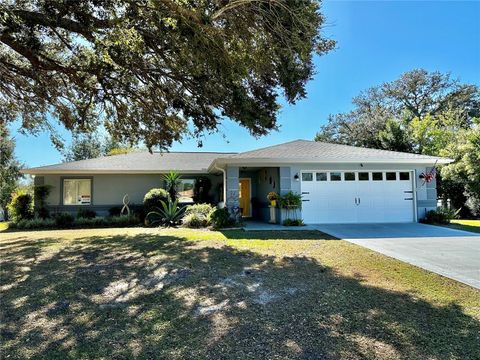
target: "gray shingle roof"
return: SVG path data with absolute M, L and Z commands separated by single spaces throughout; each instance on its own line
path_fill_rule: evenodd
M 336 144 L 303 140 L 296 140 L 290 142 L 250 151 L 239 153 L 200 152 L 181 152 L 159 153 L 137 152 L 45 166 L 22 170 L 27 174 L 44 174 L 53 173 L 57 174 L 121 173 L 160 173 L 172 170 L 182 173 L 206 173 L 214 163 L 220 164 L 261 164 L 265 166 L 281 163 L 352 162 L 401 163 L 410 163 L 433 164 L 438 161 L 439 164 L 452 162 L 452 160 L 439 157 L 349 146 Z
M 304 140 L 296 140 L 290 142 L 254 150 L 231 155 L 221 158 L 240 160 L 262 160 L 316 162 L 348 162 L 350 161 L 357 162 L 361 161 L 366 162 L 431 162 L 439 161 L 439 163 L 451 161 L 448 159 L 416 154 L 365 148 L 336 144 Z
M 203 152 L 174 152 L 164 153 L 134 152 L 131 153 L 101 157 L 92 159 L 63 163 L 52 165 L 33 168 L 23 170 L 24 173 L 31 174 L 66 173 L 159 173 L 171 170 L 184 173 L 205 173 L 213 160 L 219 157 L 231 155 L 233 153 Z

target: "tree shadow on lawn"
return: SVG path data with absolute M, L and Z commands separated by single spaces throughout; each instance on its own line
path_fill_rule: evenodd
M 340 240 L 332 236 L 317 230 L 249 230 L 248 231 L 242 230 L 219 230 L 225 237 L 229 239 L 233 239 L 276 240 Z
M 39 243 L 21 240 L 2 255 L 2 307 L 1 328 L 3 357 L 18 358 L 199 358 L 280 358 L 323 359 L 406 358 L 410 359 L 443 358 L 473 359 L 480 356 L 478 345 L 479 322 L 463 313 L 458 305 L 437 306 L 408 294 L 367 286 L 358 279 L 344 276 L 310 258 L 300 257 L 279 258 L 223 246 L 205 247 L 176 236 L 138 235 L 129 237 L 113 236 L 82 238 L 48 254 L 44 253 L 44 243 L 55 243 L 60 239 L 48 238 Z

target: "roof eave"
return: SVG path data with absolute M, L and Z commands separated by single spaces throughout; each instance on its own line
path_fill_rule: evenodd
M 375 164 L 417 164 L 422 165 L 447 164 L 453 162 L 453 159 L 442 158 L 422 159 L 405 159 L 377 160 L 357 158 L 353 159 L 343 159 L 327 160 L 307 158 L 309 159 L 301 158 L 252 158 L 248 159 L 242 158 L 218 158 L 210 165 L 209 170 L 213 168 L 215 164 L 220 166 L 229 164 L 236 165 L 259 165 L 263 166 L 289 164 L 294 163 L 305 164 L 324 163 L 328 164 L 339 163 L 361 163 L 366 164 L 370 163 Z
M 115 174 L 119 175 L 124 174 L 163 174 L 167 173 L 172 170 L 177 172 L 180 174 L 204 174 L 208 173 L 208 169 L 196 170 L 178 170 L 174 169 L 168 170 L 108 170 L 61 170 L 57 169 L 53 170 L 34 168 L 29 169 L 23 169 L 19 171 L 23 174 L 34 175 L 83 175 L 98 174 L 98 175 L 105 174 Z

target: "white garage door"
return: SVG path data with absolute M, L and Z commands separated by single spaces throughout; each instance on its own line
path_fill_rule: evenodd
M 364 223 L 387 222 L 414 222 L 414 204 L 412 172 L 408 171 L 370 171 L 366 172 L 332 171 L 302 171 L 301 176 L 302 206 L 302 216 L 305 223 Z

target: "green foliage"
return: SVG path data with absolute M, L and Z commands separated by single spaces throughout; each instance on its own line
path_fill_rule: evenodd
M 189 213 L 191 214 L 186 214 L 182 219 L 182 225 L 186 227 L 192 228 L 196 228 L 205 227 L 208 225 L 208 221 L 206 217 L 198 213 Z
M 381 145 L 382 149 L 395 151 L 408 152 L 412 152 L 412 148 L 408 136 L 408 125 L 406 130 L 405 123 L 390 119 L 385 122 L 385 129 L 380 131 L 378 134 L 378 140 Z
M 214 211 L 214 207 L 209 204 L 196 204 L 187 206 L 185 211 L 185 215 L 182 219 L 182 224 L 187 227 L 197 228 L 201 227 L 205 227 L 209 225 L 209 216 L 212 211 Z
M 12 199 L 7 208 L 9 212 L 11 219 L 15 222 L 25 219 L 29 219 L 33 218 L 34 214 L 33 209 L 33 198 L 31 194 L 25 191 L 16 191 L 12 197 Z
M 145 218 L 145 225 L 155 225 L 174 226 L 179 224 L 182 217 L 184 213 L 184 208 L 178 206 L 178 200 L 174 200 L 176 201 L 161 202 L 162 207 L 148 213 Z
M 36 203 L 35 207 L 37 207 L 36 212 L 37 210 L 37 216 L 43 219 L 45 219 L 49 217 L 49 212 L 47 208 L 46 198 L 47 198 L 51 191 L 53 187 L 54 186 L 48 185 L 35 185 L 34 188 L 34 198 Z
M 39 218 L 27 220 L 22 220 L 16 223 L 14 222 L 10 223 L 9 229 L 27 230 L 42 229 L 69 228 L 91 228 L 114 227 L 125 227 L 138 226 L 142 222 L 135 216 L 126 216 L 108 217 L 104 218 L 100 217 L 94 218 L 79 218 L 73 219 L 71 223 L 69 218 L 62 215 L 62 220 L 60 220 L 61 224 L 59 225 L 57 221 L 58 216 L 54 219 L 41 219 Z
M 20 172 L 21 164 L 15 157 L 14 153 L 15 143 L 10 137 L 9 131 L 4 121 L 0 121 L 0 208 L 6 209 L 12 198 L 12 195 L 16 187 L 18 179 L 22 177 Z
M 302 202 L 302 200 L 301 195 L 291 191 L 280 197 L 278 199 L 281 208 L 288 209 L 297 209 L 301 208 Z
M 103 153 L 103 145 L 98 135 L 91 133 L 87 134 L 78 134 L 74 135 L 73 140 L 71 145 L 64 153 L 64 158 L 66 162 L 83 160 L 95 158 L 100 157 Z
M 162 202 L 167 202 L 171 199 L 168 193 L 165 189 L 159 188 L 155 188 L 150 190 L 149 190 L 145 196 L 144 197 L 143 203 L 145 210 L 147 213 L 155 208 L 161 208 L 162 206 Z
M 96 213 L 94 210 L 88 209 L 79 209 L 77 213 L 77 219 L 81 218 L 90 219 L 95 218 L 97 214 Z
M 173 171 L 170 171 L 169 173 L 162 175 L 162 178 L 161 178 L 165 185 L 165 187 L 170 196 L 170 200 L 171 198 L 173 200 L 177 198 L 177 190 L 180 183 L 181 176 L 180 174 Z
M 448 75 L 437 72 L 428 72 L 422 69 L 417 69 L 405 73 L 397 80 L 379 85 L 362 92 L 353 99 L 354 108 L 351 112 L 330 115 L 328 124 L 322 127 L 315 139 L 319 141 L 326 141 L 350 145 L 400 151 L 410 150 L 420 153 L 426 153 L 428 147 L 423 143 L 429 140 L 429 128 L 431 123 L 435 122 L 440 125 L 446 127 L 453 125 L 457 128 L 470 128 L 475 118 L 480 116 L 480 93 L 477 86 L 469 84 L 461 84 Z M 441 118 L 447 114 L 447 118 L 452 118 L 451 110 L 455 113 L 455 122 L 446 122 Z M 413 119 L 417 119 L 413 129 L 409 128 Z
M 75 219 L 74 218 L 70 213 L 58 213 L 60 214 L 56 214 L 54 218 L 55 222 L 55 226 L 59 228 L 71 228 L 73 224 Z
M 283 96 L 289 104 L 306 96 L 305 86 L 314 74 L 313 54 L 321 55 L 334 48 L 335 43 L 322 36 L 321 28 L 325 21 L 318 1 L 249 1 L 221 2 L 214 0 L 188 2 L 167 0 L 142 2 L 129 0 L 81 1 L 12 0 L 2 5 L 1 19 L 2 35 L 0 39 L 2 46 L 0 90 L 0 108 L 7 120 L 19 120 L 27 131 L 51 129 L 50 122 L 58 120 L 68 129 L 90 132 L 103 123 L 109 132 L 121 139 L 129 139 L 133 143 L 144 142 L 149 149 L 156 145 L 165 150 L 185 135 L 192 134 L 200 138 L 203 133 L 214 131 L 223 118 L 230 118 L 246 128 L 254 135 L 262 135 L 277 127 L 278 96 Z
M 9 229 L 27 230 L 38 229 L 51 229 L 56 227 L 56 223 L 54 219 L 48 219 L 37 218 L 33 219 L 26 219 L 15 222 L 10 223 Z
M 427 213 L 425 219 L 423 219 L 423 222 L 431 224 L 446 224 L 450 223 L 451 220 L 459 218 L 458 213 L 459 215 L 459 210 L 455 210 L 446 208 L 439 208 L 436 210 L 432 210 L 428 212 Z
M 216 208 L 209 214 L 208 219 L 208 221 L 215 229 L 222 228 L 233 226 L 235 224 L 235 220 L 231 217 L 227 208 Z
M 441 170 L 441 174 L 444 179 L 452 181 L 460 185 L 463 190 L 464 194 L 467 198 L 466 204 L 474 215 L 480 215 L 480 128 L 478 124 L 477 126 L 469 130 L 458 130 L 454 141 L 453 141 L 441 151 L 442 156 L 447 156 L 456 160 L 454 163 L 444 166 Z
M 105 155 L 108 156 L 118 155 L 123 154 L 127 154 L 136 150 L 134 148 L 126 147 L 120 147 L 118 148 L 113 148 L 108 151 Z
M 212 184 L 211 185 L 211 180 L 207 177 L 201 176 L 203 177 L 198 177 L 195 182 L 194 191 L 194 196 L 193 198 L 195 202 L 200 203 L 204 203 L 209 202 L 211 201 L 211 197 L 209 194 Z
M 305 225 L 302 219 L 292 219 L 288 218 L 284 220 L 282 224 L 285 226 L 303 226 Z
M 214 210 L 213 206 L 209 204 L 196 204 L 192 205 L 186 206 L 185 215 L 188 215 L 194 213 L 206 217 Z

